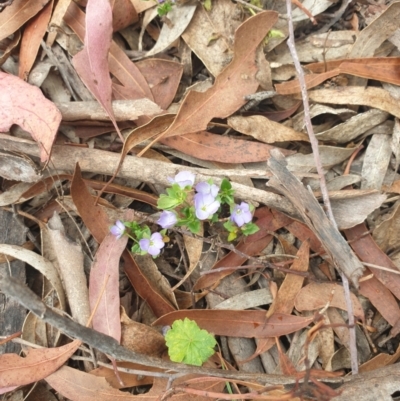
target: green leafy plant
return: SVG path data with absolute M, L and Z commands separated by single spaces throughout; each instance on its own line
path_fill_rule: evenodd
M 166 343 L 170 359 L 175 362 L 181 362 L 192 365 L 200 366 L 214 354 L 214 348 L 217 343 L 214 337 L 209 333 L 206 330 L 200 329 L 196 322 L 186 318 L 183 320 L 177 320 L 173 323 L 171 329 L 165 334 Z

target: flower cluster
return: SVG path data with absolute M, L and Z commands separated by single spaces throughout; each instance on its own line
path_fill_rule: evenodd
M 163 211 L 157 222 L 163 229 L 159 232 L 152 233 L 147 225 L 141 226 L 135 222 L 125 222 L 117 221 L 115 225 L 111 227 L 111 233 L 118 238 L 127 234 L 134 242 L 131 252 L 141 254 L 149 254 L 154 257 L 158 256 L 168 239 L 166 235 L 167 230 L 177 226 L 186 227 L 193 233 L 198 233 L 203 220 L 214 222 L 218 221 L 217 213 L 223 204 L 229 205 L 231 215 L 224 225 L 229 233 L 227 240 L 231 241 L 236 238 L 239 232 L 245 235 L 249 235 L 257 232 L 259 228 L 252 221 L 254 207 L 245 202 L 236 205 L 233 197 L 234 191 L 229 181 L 224 179 L 219 187 L 211 181 L 200 182 L 193 188 L 195 180 L 195 175 L 188 171 L 182 171 L 173 178 L 169 178 L 171 186 L 166 189 L 166 194 L 160 195 L 157 207 Z

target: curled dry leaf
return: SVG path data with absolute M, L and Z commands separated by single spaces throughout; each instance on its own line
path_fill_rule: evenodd
M 122 307 L 121 318 L 121 330 L 122 334 L 121 339 L 121 345 L 135 352 L 146 355 L 160 357 L 166 349 L 165 340 L 162 334 L 150 326 L 131 320 L 126 314 Z
M 171 325 L 175 320 L 187 318 L 196 321 L 199 327 L 217 335 L 236 337 L 253 338 L 258 338 L 277 337 L 295 332 L 300 329 L 305 327 L 313 321 L 314 317 L 302 317 L 279 313 L 275 313 L 267 319 L 265 311 L 248 310 L 244 311 L 228 310 L 180 310 L 165 315 L 155 321 L 153 325 Z
M 11 256 L 27 263 L 36 269 L 46 277 L 49 281 L 56 291 L 60 304 L 62 310 L 65 310 L 66 305 L 65 300 L 65 295 L 64 291 L 59 274 L 55 266 L 46 259 L 30 250 L 24 248 L 16 245 L 0 244 L 0 253 Z
M 0 356 L 0 387 L 20 386 L 35 382 L 45 378 L 61 367 L 74 353 L 81 344 L 81 341 L 76 340 L 68 344 L 60 347 L 48 349 L 48 348 L 33 349 L 28 351 L 25 359 L 16 354 L 4 354 Z
M 83 255 L 81 246 L 67 238 L 63 224 L 59 215 L 55 212 L 53 216 L 49 221 L 47 227 L 47 235 L 50 241 L 45 243 L 48 245 L 45 250 L 45 256 L 49 257 L 57 267 L 61 276 L 73 318 L 81 324 L 85 326 L 88 322 L 90 314 L 89 301 L 86 277 L 84 271 Z
M 298 311 L 321 309 L 327 305 L 339 308 L 346 311 L 347 309 L 343 288 L 334 283 L 311 283 L 301 289 L 296 298 L 295 302 L 295 306 Z M 357 297 L 351 292 L 351 299 L 353 306 L 354 317 L 355 316 L 363 322 L 365 318 L 363 309 Z
M 49 0 L 38 1 L 32 0 L 14 0 L 11 5 L 4 10 L 0 14 L 0 41 L 16 32 L 26 22 L 33 17 L 47 4 Z
M 0 132 L 7 132 L 12 124 L 17 124 L 26 131 L 30 133 L 33 139 L 38 142 L 40 149 L 40 158 L 43 163 L 49 160 L 53 143 L 55 139 L 61 120 L 61 114 L 57 108 L 52 102 L 45 98 L 40 89 L 25 82 L 16 76 L 10 75 L 0 71 Z
M 228 119 L 228 125 L 235 130 L 242 133 L 250 136 L 264 143 L 271 143 L 289 141 L 304 141 L 309 142 L 308 135 L 301 132 L 298 132 L 291 128 L 275 122 L 263 116 L 256 115 L 247 117 L 241 116 L 233 116 Z

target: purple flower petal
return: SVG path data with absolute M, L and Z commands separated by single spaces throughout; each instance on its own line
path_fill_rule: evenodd
M 239 205 L 235 205 L 234 209 L 233 209 L 231 217 L 231 221 L 235 222 L 238 227 L 240 227 L 245 224 L 248 223 L 252 220 L 252 214 L 250 211 L 249 203 L 243 202 Z
M 151 235 L 150 239 L 146 238 L 144 238 L 139 241 L 139 245 L 142 251 L 148 252 L 150 255 L 155 256 L 159 255 L 161 250 L 164 246 L 165 245 L 162 239 L 162 235 L 160 233 L 156 232 Z
M 219 189 L 217 185 L 213 184 L 210 185 L 209 183 L 205 182 L 201 182 L 197 184 L 195 188 L 198 193 L 207 194 L 211 194 L 214 198 L 218 195 Z
M 201 220 L 205 220 L 214 214 L 218 209 L 220 205 L 220 202 L 215 200 L 215 198 L 210 194 L 197 193 L 194 197 L 194 201 L 196 214 L 196 217 Z
M 163 229 L 167 229 L 173 227 L 177 222 L 177 217 L 175 213 L 170 211 L 163 211 L 160 216 L 160 217 L 157 221 L 157 222 Z
M 117 239 L 119 239 L 124 235 L 126 227 L 125 226 L 120 220 L 117 220 L 114 226 L 113 225 L 110 229 L 111 234 L 117 237 Z
M 183 171 L 178 173 L 172 181 L 173 183 L 177 183 L 181 188 L 185 188 L 187 186 L 191 186 L 193 185 L 195 180 L 195 176 L 192 172 L 188 171 Z M 171 180 L 169 177 L 169 181 L 171 182 Z

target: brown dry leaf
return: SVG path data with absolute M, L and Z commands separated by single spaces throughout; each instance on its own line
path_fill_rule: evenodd
M 154 378 L 150 376 L 137 375 L 120 371 L 119 375 L 123 382 L 123 386 L 119 381 L 115 374 L 114 370 L 106 367 L 101 366 L 91 371 L 90 374 L 98 377 L 102 377 L 106 379 L 109 384 L 114 388 L 118 389 L 137 386 L 153 384 Z M 158 371 L 162 371 L 161 369 L 151 368 L 141 365 L 128 362 L 117 362 L 116 365 L 123 368 L 130 369 L 141 370 Z
M 14 0 L 11 5 L 4 10 L 0 13 L 0 40 L 4 39 L 11 35 L 15 32 L 20 28 L 31 18 L 35 16 L 41 9 L 45 7 L 49 0 L 38 1 L 34 0 Z
M 263 116 L 256 115 L 247 117 L 241 116 L 233 116 L 228 119 L 228 125 L 235 130 L 242 133 L 250 136 L 262 142 L 270 144 L 275 142 L 294 141 L 304 141 L 309 142 L 308 135 L 301 132 L 298 132 L 291 128 L 275 122 Z
M 327 130 L 316 134 L 317 139 L 323 141 L 334 141 L 339 144 L 344 143 L 348 143 L 369 130 L 379 125 L 388 119 L 389 114 L 383 111 L 375 109 L 370 109 L 365 112 L 356 114 L 345 121 L 345 122 L 338 124 Z
M 389 92 L 383 89 L 376 87 L 368 87 L 368 88 L 348 86 L 349 87 L 340 87 L 328 89 L 320 89 L 309 91 L 309 98 L 311 102 L 341 105 L 362 105 L 367 106 L 388 112 L 394 116 L 400 119 L 400 110 L 397 99 L 391 96 Z
M 310 311 L 323 308 L 327 305 L 339 308 L 346 311 L 347 309 L 343 287 L 339 286 L 335 283 L 311 283 L 301 289 L 301 290 L 297 295 L 295 302 L 296 309 L 301 312 L 306 310 Z M 350 296 L 352 303 L 354 316 L 363 322 L 364 322 L 365 318 L 363 309 L 357 297 L 352 292 Z
M 357 39 L 348 55 L 349 58 L 362 57 L 373 57 L 383 42 L 393 35 L 398 28 L 398 21 L 400 17 L 400 6 L 399 2 L 392 2 L 388 8 L 377 18 L 372 21 L 366 28 L 361 31 L 357 38 Z
M 245 163 L 263 161 L 269 160 L 270 152 L 274 147 L 264 144 L 213 134 L 206 131 L 195 133 L 178 136 L 173 136 L 161 139 L 160 142 L 186 154 L 191 155 L 203 160 L 210 160 L 223 163 Z M 294 154 L 290 150 L 279 149 L 283 154 L 287 155 Z
M 147 302 L 154 314 L 154 315 L 159 316 L 169 313 L 175 310 L 175 308 L 167 298 L 161 293 L 157 287 L 153 287 L 153 283 L 150 280 L 140 268 L 136 262 L 132 254 L 126 250 L 123 252 L 124 268 L 125 273 L 138 295 Z M 162 276 L 164 282 L 165 278 L 166 277 Z
M 391 365 L 397 362 L 397 361 L 400 357 L 400 346 L 398 346 L 396 351 L 394 354 L 390 355 L 391 354 L 380 353 L 368 361 L 363 364 L 359 367 L 359 372 L 361 373 L 371 371 L 382 368 L 382 367 Z
M 248 255 L 252 256 L 257 254 L 260 252 L 272 241 L 273 237 L 269 233 L 279 229 L 291 220 L 284 215 L 280 215 L 275 219 L 269 209 L 265 207 L 257 209 L 254 216 L 257 218 L 256 223 L 260 228 L 258 232 L 249 236 L 241 241 L 236 247 L 236 249 Z M 196 290 L 207 288 L 217 285 L 220 280 L 236 271 L 235 267 L 244 263 L 247 259 L 232 251 L 213 265 L 213 269 L 217 269 L 222 266 L 227 267 L 231 266 L 234 268 L 230 271 L 228 270 L 218 271 L 201 276 L 194 285 L 193 289 Z
M 72 0 L 59 0 L 56 5 L 53 11 L 49 25 L 49 33 L 46 40 L 46 44 L 50 47 L 52 46 L 56 38 L 57 34 L 57 28 L 60 27 L 65 14 L 71 1 Z
M 361 189 L 373 189 L 380 191 L 389 165 L 392 152 L 391 145 L 391 135 L 377 133 L 372 135 L 367 147 L 364 158 L 361 174 L 362 179 L 361 184 Z
M 108 217 L 100 205 L 95 205 L 95 198 L 90 193 L 81 175 L 81 171 L 78 163 L 77 162 L 71 185 L 71 194 L 73 201 L 76 206 L 80 216 L 85 223 L 86 226 L 90 231 L 98 243 L 101 243 L 109 231 L 111 225 Z
M 158 54 L 170 46 L 178 39 L 185 30 L 190 22 L 197 8 L 197 4 L 184 4 L 179 7 L 173 7 L 171 11 L 168 14 L 168 18 L 171 23 L 164 23 L 162 27 L 157 41 L 154 47 L 144 55 L 148 57 Z
M 53 8 L 53 0 L 51 0 L 36 16 L 29 21 L 24 30 L 20 48 L 19 58 L 19 71 L 18 76 L 22 79 L 27 80 L 30 71 L 35 61 L 42 40 L 47 28 Z
M 122 392 L 110 386 L 105 378 L 86 373 L 65 366 L 46 378 L 48 384 L 65 397 L 73 401 L 91 400 L 95 399 L 99 401 L 115 401 L 116 399 L 120 401 L 157 401 L 166 391 L 168 384 L 168 379 L 160 378 L 155 378 L 154 383 L 149 392 L 141 395 L 133 395 L 128 392 Z M 203 381 L 192 386 L 207 393 L 207 391 L 222 391 L 225 384 L 221 379 L 216 378 L 209 381 Z M 171 394 L 170 399 L 176 401 L 185 401 L 189 399 L 196 401 L 209 401 L 209 397 L 196 395 L 192 397 L 185 393 Z M 194 375 L 188 375 L 179 378 L 174 381 L 174 385 L 183 384 Z
M 165 339 L 164 339 L 163 335 L 150 326 L 131 320 L 126 314 L 125 310 L 121 307 L 121 345 L 135 352 L 146 355 L 160 357 L 166 349 Z
M 275 313 L 291 314 L 294 307 L 295 298 L 299 291 L 300 291 L 305 278 L 294 274 L 287 274 L 271 306 L 265 315 L 268 317 Z M 295 259 L 290 270 L 306 272 L 308 270 L 309 262 L 309 241 L 305 240 L 302 244 L 297 253 L 297 259 Z M 250 359 L 267 351 L 275 345 L 275 339 L 268 338 L 266 339 L 262 339 L 258 342 L 256 351 Z
M 285 166 L 280 155 L 276 155 L 282 160 L 278 160 L 273 157 L 269 159 L 268 164 L 276 180 L 270 180 L 268 185 L 275 188 L 291 200 L 306 223 L 314 232 L 335 264 L 335 267 L 344 273 L 355 286 L 358 287 L 358 279 L 362 275 L 364 268 L 338 230 L 329 220 L 324 211 L 317 201 L 296 177 L 289 172 Z
M 77 340 L 61 347 L 48 349 L 32 349 L 27 352 L 27 356 L 23 358 L 16 354 L 6 354 L 0 355 L 0 387 L 20 386 L 35 382 L 45 378 L 61 367 L 74 353 L 81 344 L 81 341 Z
M 248 19 L 237 29 L 235 34 L 234 55 L 233 61 L 228 65 L 216 79 L 213 87 L 205 92 L 190 91 L 183 101 L 174 121 L 168 129 L 162 133 L 159 138 L 182 135 L 206 130 L 208 122 L 214 117 L 225 118 L 229 116 L 245 103 L 244 96 L 255 92 L 259 84 L 256 78 L 258 69 L 255 60 L 256 50 L 259 44 L 277 20 L 278 16 L 276 12 L 269 11 L 258 14 Z
M 364 78 L 377 80 L 398 85 L 400 84 L 399 71 L 400 73 L 400 58 L 396 57 L 384 57 L 380 58 L 354 58 L 309 64 L 305 67 L 318 74 L 305 75 L 307 89 L 310 89 L 329 79 L 341 74 L 347 74 Z M 275 85 L 276 91 L 281 95 L 288 95 L 300 92 L 300 85 L 298 79 Z
M 400 226 L 400 202 L 396 202 L 393 206 L 390 211 L 385 217 L 383 221 L 374 228 L 373 233 L 373 237 L 379 247 L 382 251 L 386 253 L 391 250 L 398 249 L 400 242 Z
M 203 242 L 201 239 L 197 238 L 187 235 L 183 235 L 184 242 L 186 251 L 189 259 L 189 267 L 186 273 L 182 279 L 178 283 L 172 287 L 171 291 L 174 291 L 182 285 L 192 273 L 198 265 L 202 255 L 203 246 Z M 201 224 L 199 233 L 197 234 L 200 236 L 204 236 L 204 224 Z
M 217 335 L 236 337 L 253 338 L 258 338 L 277 337 L 295 332 L 300 329 L 305 327 L 313 321 L 314 317 L 302 317 L 280 313 L 276 313 L 267 318 L 264 311 L 246 310 L 247 311 L 225 310 L 180 310 L 165 315 L 156 320 L 153 325 L 171 325 L 175 320 L 187 318 L 196 321 L 199 327 Z
M 62 284 L 58 271 L 52 263 L 43 257 L 39 255 L 34 252 L 19 246 L 4 244 L 0 244 L 0 253 L 5 255 L 10 256 L 27 263 L 33 267 L 41 273 L 51 284 L 56 291 L 58 299 L 60 303 L 60 308 L 65 311 L 66 307 L 65 294 Z
M 138 14 L 130 0 L 115 0 L 111 3 L 113 8 L 113 31 L 117 32 L 129 26 L 138 21 Z
M 368 230 L 365 224 L 360 224 L 348 230 L 345 230 L 345 234 L 351 246 L 358 256 L 363 262 L 369 263 L 388 268 L 390 270 L 398 271 L 398 269 L 390 258 L 381 250 L 368 232 Z M 400 275 L 372 267 L 368 268 L 373 272 L 375 277 L 395 295 L 397 299 L 400 299 Z
M 237 17 L 240 12 L 239 6 L 228 0 L 218 0 L 213 3 L 213 8 L 211 13 L 206 11 L 203 6 L 198 8 L 190 24 L 182 35 L 182 39 L 186 42 L 189 47 L 204 64 L 213 76 L 218 76 L 226 66 L 232 60 L 232 53 L 234 33 L 241 23 L 241 19 Z
M 267 313 L 267 317 L 277 312 L 281 313 L 290 314 L 295 306 L 295 300 L 301 290 L 304 281 L 304 277 L 293 274 L 287 274 L 270 308 Z M 309 262 L 309 241 L 304 241 L 298 251 L 297 256 L 290 269 L 294 271 L 305 272 L 308 270 Z
M 48 241 L 43 241 L 47 245 L 43 254 L 52 261 L 57 268 L 61 276 L 73 318 L 82 325 L 87 325 L 90 316 L 89 297 L 87 285 L 87 280 L 85 275 L 82 249 L 80 244 L 72 242 L 66 235 L 65 229 L 59 215 L 54 213 L 47 226 L 47 230 L 45 234 Z
M 160 106 L 160 108 L 166 110 L 172 102 L 177 92 L 183 71 L 183 66 L 179 63 L 162 59 L 146 59 L 136 63 L 137 69 L 142 73 L 149 85 L 154 98 L 154 102 Z

